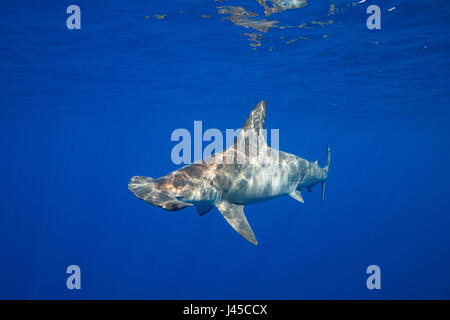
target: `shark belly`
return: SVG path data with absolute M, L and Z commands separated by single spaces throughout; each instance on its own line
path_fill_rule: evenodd
M 240 204 L 248 204 L 260 202 L 272 199 L 284 195 L 289 194 L 294 186 L 289 181 L 284 178 L 289 175 L 289 174 L 283 170 L 275 169 L 265 170 L 264 168 L 248 166 L 242 173 L 235 178 L 232 186 L 229 190 L 226 197 L 229 201 Z

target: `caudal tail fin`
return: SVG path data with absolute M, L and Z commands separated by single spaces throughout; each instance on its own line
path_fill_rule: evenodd
M 331 150 L 329 146 L 327 144 L 327 161 L 324 167 L 324 168 L 328 173 L 328 170 L 330 162 L 330 156 Z
M 153 205 L 158 206 L 166 210 L 171 211 L 176 211 L 188 206 L 192 206 L 192 204 L 181 201 L 166 191 L 161 189 L 158 183 L 154 182 L 154 179 L 148 177 L 138 176 L 134 176 L 130 181 L 128 185 L 128 189 L 134 193 L 136 197 L 145 201 Z
M 328 171 L 330 163 L 330 156 L 331 150 L 329 146 L 327 144 L 327 161 L 324 167 L 325 172 L 326 170 L 326 175 L 328 175 Z M 321 204 L 323 207 L 324 199 L 325 189 L 327 176 L 323 182 L 322 180 L 322 193 Z

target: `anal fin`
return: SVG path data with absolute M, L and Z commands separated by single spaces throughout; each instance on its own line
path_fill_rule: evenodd
M 247 220 L 243 209 L 244 205 L 235 204 L 227 201 L 222 201 L 216 205 L 218 209 L 227 221 L 233 228 L 237 232 L 243 237 L 247 240 L 256 245 L 257 245 L 257 241 L 255 236 Z
M 302 197 L 300 190 L 295 190 L 295 191 L 290 193 L 289 195 L 296 200 L 302 203 L 304 203 L 304 199 Z

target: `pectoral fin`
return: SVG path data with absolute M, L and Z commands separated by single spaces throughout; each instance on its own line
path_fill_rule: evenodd
M 247 240 L 256 245 L 257 245 L 257 241 L 255 236 L 246 218 L 243 210 L 244 206 L 242 205 L 231 203 L 227 201 L 222 201 L 216 206 L 221 213 L 228 222 L 233 228 L 236 231 Z
M 292 196 L 291 197 L 298 201 L 302 203 L 304 203 L 304 199 L 302 197 L 300 190 L 296 190 L 288 195 Z

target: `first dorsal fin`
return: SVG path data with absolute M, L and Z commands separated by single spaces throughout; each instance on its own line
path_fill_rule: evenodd
M 244 206 L 242 205 L 232 203 L 228 201 L 222 201 L 216 205 L 216 206 L 221 213 L 227 221 L 233 228 L 236 231 L 243 237 L 247 240 L 256 245 L 257 245 L 257 241 L 255 236 L 246 218 L 243 210 Z
M 266 102 L 263 100 L 261 100 L 252 111 L 241 131 L 253 130 L 258 131 L 264 129 L 266 110 Z
M 256 150 L 263 150 L 267 145 L 264 129 L 266 110 L 266 102 L 263 100 L 261 100 L 252 111 L 245 124 L 240 131 L 238 136 L 234 143 L 234 147 L 245 147 L 245 151 L 249 145 L 257 145 L 259 148 Z

